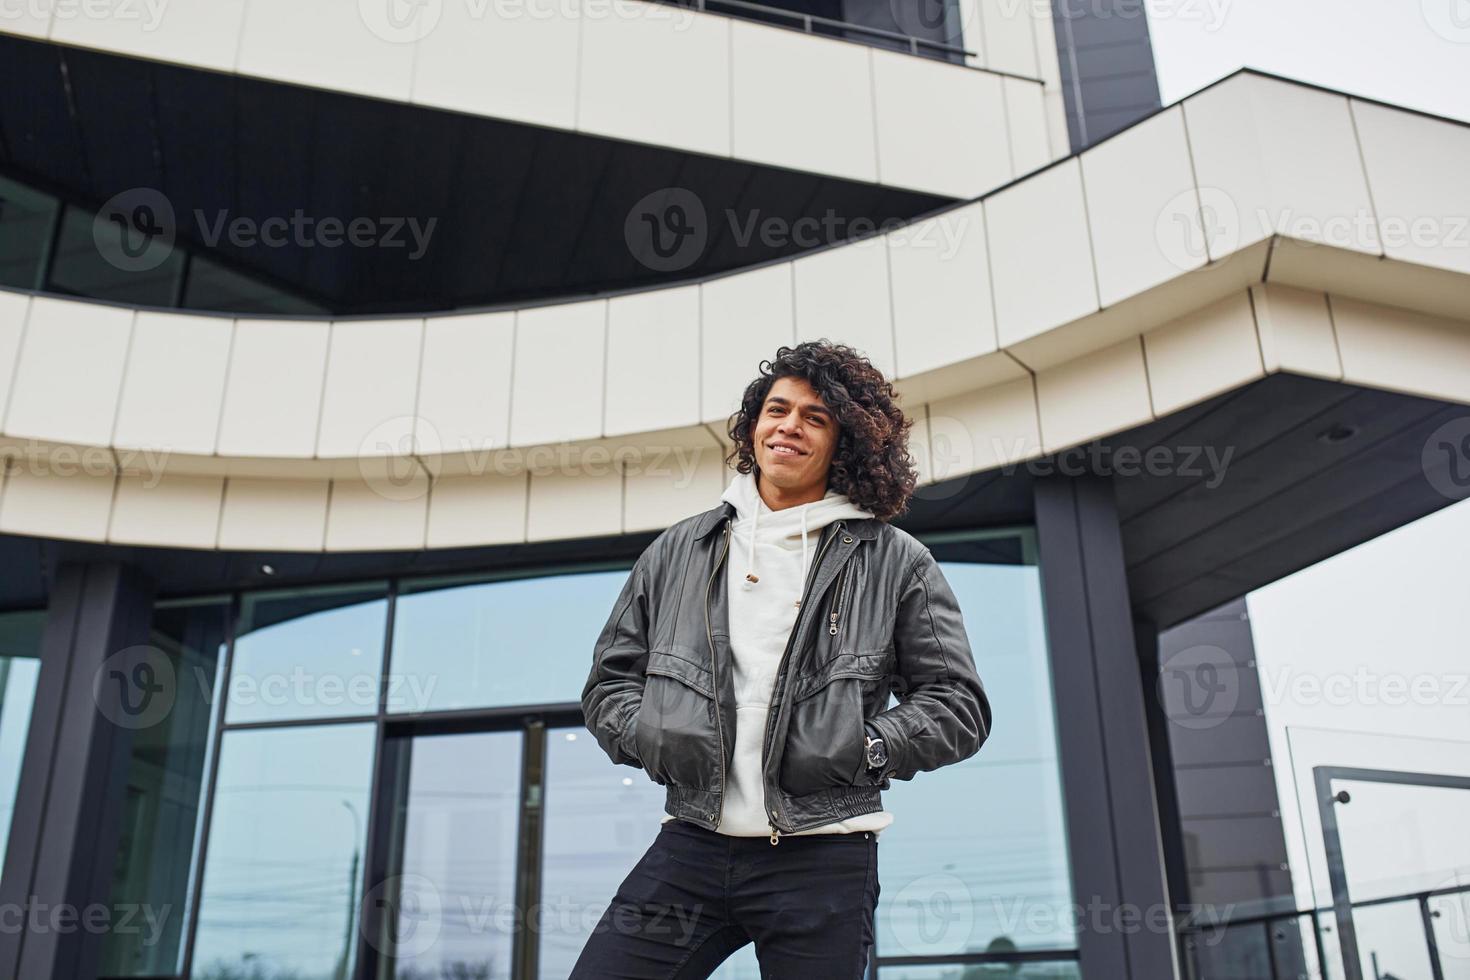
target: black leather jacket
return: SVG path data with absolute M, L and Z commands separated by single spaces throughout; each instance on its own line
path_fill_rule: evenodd
M 823 529 L 795 626 L 782 656 L 763 741 L 764 794 L 772 834 L 790 833 L 881 809 L 880 789 L 974 755 L 991 733 L 991 708 L 977 672 L 957 602 L 929 549 L 902 530 L 875 519 L 837 521 Z M 655 782 L 666 786 L 666 812 L 712 830 L 718 825 L 734 744 L 735 710 L 725 574 L 734 506 L 726 503 L 678 522 L 653 540 L 637 561 L 599 637 L 581 701 L 587 727 L 614 763 L 643 768 Z M 890 758 L 876 777 L 867 771 L 864 744 L 865 721 L 881 732 Z M 891 690 L 901 702 L 885 710 Z

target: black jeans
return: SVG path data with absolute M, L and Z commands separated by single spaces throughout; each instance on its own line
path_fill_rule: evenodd
M 767 837 L 731 837 L 676 819 L 664 823 L 654 841 L 621 884 L 571 971 L 570 980 L 703 980 L 734 952 L 753 940 L 763 980 L 863 980 L 874 938 L 873 917 L 879 894 L 876 835 L 870 832 L 783 837 L 773 846 Z

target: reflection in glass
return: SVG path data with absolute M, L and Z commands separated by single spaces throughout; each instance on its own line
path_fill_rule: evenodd
M 37 611 L 0 614 L 0 869 L 3 867 L 24 751 L 39 672 L 40 641 L 46 613 Z
M 1430 897 L 1427 901 L 1444 980 L 1470 980 L 1470 873 L 1465 873 L 1446 886 L 1460 890 Z
M 372 773 L 375 732 L 372 722 L 292 728 L 227 731 L 223 736 L 195 943 L 193 976 L 199 980 L 288 977 L 292 980 L 337 980 L 351 975 L 362 855 Z
M 1075 922 L 1069 876 L 1053 706 L 1037 566 L 942 561 L 942 570 L 959 600 L 976 662 L 995 713 L 995 732 L 977 755 L 962 763 L 893 784 L 884 794 L 884 807 L 894 814 L 894 823 L 881 836 L 877 949 L 880 956 L 946 955 L 1001 949 L 1074 949 Z
M 0 176 L 0 286 L 24 289 L 38 289 L 42 282 L 41 272 L 59 207 L 58 200 L 54 197 Z
M 119 850 L 113 874 L 112 901 L 113 909 L 147 909 L 149 916 L 126 913 L 105 938 L 102 973 L 111 976 L 158 976 L 179 970 L 188 899 L 212 733 L 212 711 L 217 668 L 224 651 L 229 609 L 226 599 L 162 604 L 154 612 L 150 643 L 167 657 L 174 675 L 172 707 L 159 723 L 133 731 Z
M 371 715 L 377 711 L 387 612 L 386 587 L 380 584 L 297 591 L 248 594 L 243 598 L 241 624 L 235 643 L 228 693 L 227 723 L 257 721 Z
M 520 731 L 417 737 L 410 742 L 404 760 L 409 772 L 405 797 L 395 806 L 393 835 L 399 856 L 383 892 L 384 907 L 397 915 L 390 936 L 377 944 L 383 955 L 379 976 L 385 980 L 438 980 L 442 978 L 493 978 L 510 976 L 516 921 L 516 856 L 522 744 Z
M 99 220 L 94 212 L 68 205 L 64 210 L 46 285 L 48 291 L 130 304 L 176 306 L 184 268 L 184 251 L 173 248 L 167 238 L 150 230 L 154 225 L 124 228 L 118 224 Z M 153 221 L 155 217 L 150 214 L 141 220 Z
M 1420 908 L 1416 900 L 1356 907 L 1352 913 L 1363 977 L 1377 979 L 1391 976 L 1403 980 L 1428 980 L 1432 975 Z
M 395 610 L 392 670 L 398 695 L 389 692 L 389 711 L 408 711 L 577 701 L 593 654 L 593 644 L 629 573 L 625 570 L 482 582 L 452 586 L 405 583 Z

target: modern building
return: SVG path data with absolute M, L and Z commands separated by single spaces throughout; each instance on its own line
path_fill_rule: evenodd
M 664 795 L 641 771 L 612 767 L 583 727 L 578 700 L 595 636 L 634 558 L 668 524 L 714 505 L 728 477 L 724 421 L 762 358 L 797 340 L 825 337 L 861 347 L 901 388 L 924 484 L 902 525 L 933 549 L 960 598 L 997 727 L 980 755 L 887 793 L 874 980 L 1377 977 L 1366 936 L 1390 929 L 1446 978 L 1466 890 L 1430 857 L 1391 894 L 1360 891 L 1362 808 L 1378 792 L 1415 793 L 1425 815 L 1464 805 L 1470 754 L 1373 750 L 1331 737 L 1280 752 L 1269 740 L 1242 596 L 1470 495 L 1470 126 L 1248 70 L 1161 107 L 1140 3 L 1101 8 L 987 0 L 378 0 L 169 0 L 165 3 L 33 1 L 0 10 L 0 726 L 0 978 L 562 979 L 604 905 L 658 828 Z M 1304 787 L 1305 864 L 1291 858 L 1281 768 Z M 748 946 L 718 976 L 757 977 Z

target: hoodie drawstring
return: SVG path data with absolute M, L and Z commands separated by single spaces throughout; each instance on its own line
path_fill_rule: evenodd
M 750 540 L 747 558 L 747 572 L 744 580 L 741 584 L 743 589 L 748 590 L 759 581 L 759 577 L 755 574 L 754 567 L 755 552 L 760 506 L 758 502 L 752 513 L 752 526 L 750 532 Z
M 801 604 L 801 597 L 804 590 L 807 573 L 808 552 L 807 523 L 808 511 L 806 507 L 801 507 L 802 530 L 801 528 L 802 547 L 801 577 L 798 582 L 795 604 L 798 609 Z

